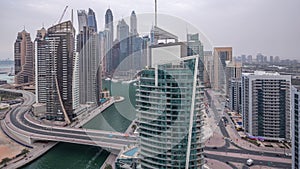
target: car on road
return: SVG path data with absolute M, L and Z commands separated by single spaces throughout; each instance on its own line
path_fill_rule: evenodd
M 290 153 L 285 153 L 285 156 L 290 157 L 293 155 Z
M 253 160 L 252 159 L 248 159 L 246 162 L 247 165 L 250 166 L 253 164 Z

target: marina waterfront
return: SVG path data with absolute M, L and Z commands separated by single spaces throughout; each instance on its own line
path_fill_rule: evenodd
M 91 169 L 100 168 L 110 153 L 98 147 L 80 145 L 65 143 L 60 143 L 52 149 L 41 157 L 35 161 L 22 168 L 25 169 L 54 169 L 52 168 L 61 169 Z M 125 132 L 128 127 L 131 123 L 131 121 L 135 119 L 136 115 L 135 108 L 129 105 L 135 105 L 135 88 L 133 84 L 117 82 L 118 83 L 112 83 L 109 81 L 103 81 L 103 88 L 107 88 L 108 90 L 112 90 L 112 95 L 117 96 L 122 96 L 126 99 L 124 101 L 117 103 L 108 108 L 102 113 L 97 116 L 85 125 L 83 128 L 95 129 L 111 131 Z
M 0 80 L 6 80 L 8 84 L 9 83 L 13 83 L 14 77 L 15 76 L 8 76 L 8 73 L 14 73 L 10 71 L 13 71 L 14 63 L 15 62 L 10 61 L 12 62 L 6 61 L 0 61 Z

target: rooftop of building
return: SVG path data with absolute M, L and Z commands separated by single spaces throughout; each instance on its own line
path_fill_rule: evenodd
M 293 87 L 295 87 L 299 92 L 300 90 L 300 85 L 293 85 Z
M 258 71 L 254 71 L 254 75 L 281 75 L 277 72 L 272 72 Z
M 259 76 L 262 75 L 272 76 L 276 76 L 281 75 L 277 72 L 273 72 L 259 71 L 255 71 L 252 73 L 243 73 L 244 76 L 255 75 Z
M 34 107 L 46 106 L 46 103 L 35 103 L 31 106 Z
M 187 45 L 183 42 L 170 42 L 168 43 L 160 43 L 155 45 L 151 45 L 150 48 L 155 48 L 164 47 L 173 46 L 182 45 L 180 46 L 185 46 Z

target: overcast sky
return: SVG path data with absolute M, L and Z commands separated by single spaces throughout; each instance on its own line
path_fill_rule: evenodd
M 299 48 L 300 48 L 300 0 L 183 0 L 158 0 L 158 12 L 177 17 L 193 25 L 204 34 L 210 41 L 213 46 L 232 46 L 234 51 L 234 55 L 249 54 L 256 55 L 258 52 L 268 56 L 272 55 L 283 58 L 296 59 L 300 60 Z M 31 33 L 31 38 L 34 39 L 37 29 L 39 29 L 44 25 L 46 29 L 58 21 L 66 5 L 75 11 L 79 9 L 85 9 L 92 8 L 96 14 L 98 25 L 98 30 L 103 30 L 104 24 L 104 13 L 109 6 L 113 12 L 115 21 L 130 15 L 131 11 L 135 10 L 136 14 L 150 13 L 154 11 L 154 0 L 72 0 L 67 1 L 59 0 L 0 0 L 1 29 L 0 48 L 0 59 L 13 58 L 13 45 L 17 35 L 17 32 L 22 31 L 24 26 L 27 31 Z M 70 10 L 68 10 L 64 18 L 66 21 L 70 16 Z M 77 21 L 76 14 L 73 20 Z

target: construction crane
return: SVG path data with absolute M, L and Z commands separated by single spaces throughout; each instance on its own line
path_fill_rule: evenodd
M 64 9 L 64 10 L 58 22 L 58 24 L 61 23 L 62 20 L 65 14 L 68 7 L 67 5 Z

